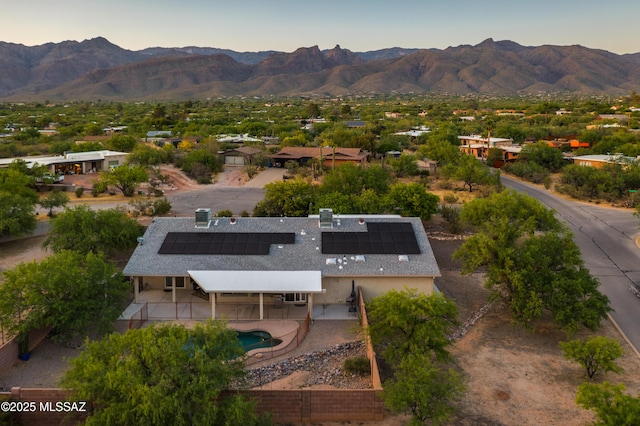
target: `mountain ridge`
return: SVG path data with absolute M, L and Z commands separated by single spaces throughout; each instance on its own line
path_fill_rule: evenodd
M 412 93 L 484 94 L 505 95 L 550 93 L 599 94 L 624 94 L 636 90 L 640 85 L 640 53 L 622 55 L 578 45 L 564 46 L 523 46 L 510 40 L 496 41 L 490 38 L 476 45 L 462 45 L 441 49 L 416 49 L 394 48 L 365 52 L 353 52 L 337 45 L 332 49 L 320 50 L 318 46 L 302 47 L 290 53 L 274 51 L 252 52 L 236 52 L 222 49 L 193 47 L 179 48 L 150 48 L 137 51 L 126 50 L 101 37 L 80 42 L 68 41 L 29 47 L 0 41 L 0 100 L 110 100 L 119 101 L 142 100 L 180 100 L 189 98 L 243 95 L 265 96 Z

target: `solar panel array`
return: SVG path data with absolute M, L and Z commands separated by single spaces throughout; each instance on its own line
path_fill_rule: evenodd
M 295 240 L 295 233 L 236 233 L 190 232 L 169 232 L 158 252 L 160 254 L 220 255 L 268 255 L 271 244 L 293 244 Z
M 346 232 L 332 231 L 322 232 L 322 254 L 420 254 L 421 252 L 411 223 L 405 222 L 367 222 L 367 232 Z

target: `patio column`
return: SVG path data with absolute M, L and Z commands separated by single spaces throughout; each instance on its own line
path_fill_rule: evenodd
M 264 305 L 263 307 L 264 299 L 264 295 L 261 291 L 259 294 L 259 309 L 260 317 L 259 315 L 260 320 L 263 320 L 264 314 Z
M 176 304 L 176 277 L 172 277 L 172 303 Z
M 134 287 L 134 303 L 139 303 L 139 291 L 140 283 L 142 279 L 142 277 L 135 277 L 133 281 Z
M 308 312 L 311 320 L 312 318 L 313 320 L 313 293 L 309 293 L 307 294 L 308 304 Z
M 215 321 L 216 315 L 216 294 L 217 293 L 214 292 L 210 293 L 211 305 L 211 311 L 212 319 L 214 319 Z

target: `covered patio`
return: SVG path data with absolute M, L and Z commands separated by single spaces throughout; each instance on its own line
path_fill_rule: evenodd
M 201 319 L 223 317 L 230 319 L 256 320 L 292 318 L 305 318 L 307 314 L 313 317 L 313 293 L 323 293 L 321 275 L 320 271 L 188 271 L 189 276 L 199 290 L 191 292 L 176 288 L 175 282 L 168 291 L 150 290 L 140 291 L 138 285 L 134 286 L 134 305 L 147 304 L 149 318 L 166 319 Z M 219 300 L 223 295 L 240 296 L 257 295 L 259 303 L 243 302 L 223 302 Z M 283 303 L 285 294 L 302 295 L 297 303 Z M 265 304 L 265 296 L 267 294 L 269 302 Z

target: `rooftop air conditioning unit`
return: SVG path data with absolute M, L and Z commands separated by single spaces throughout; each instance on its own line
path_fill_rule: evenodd
M 328 208 L 322 208 L 320 209 L 319 210 L 319 218 L 320 228 L 332 228 L 333 226 L 333 213 L 332 209 Z
M 195 216 L 196 228 L 208 228 L 210 224 L 211 220 L 211 210 L 208 208 L 200 208 L 195 211 Z

